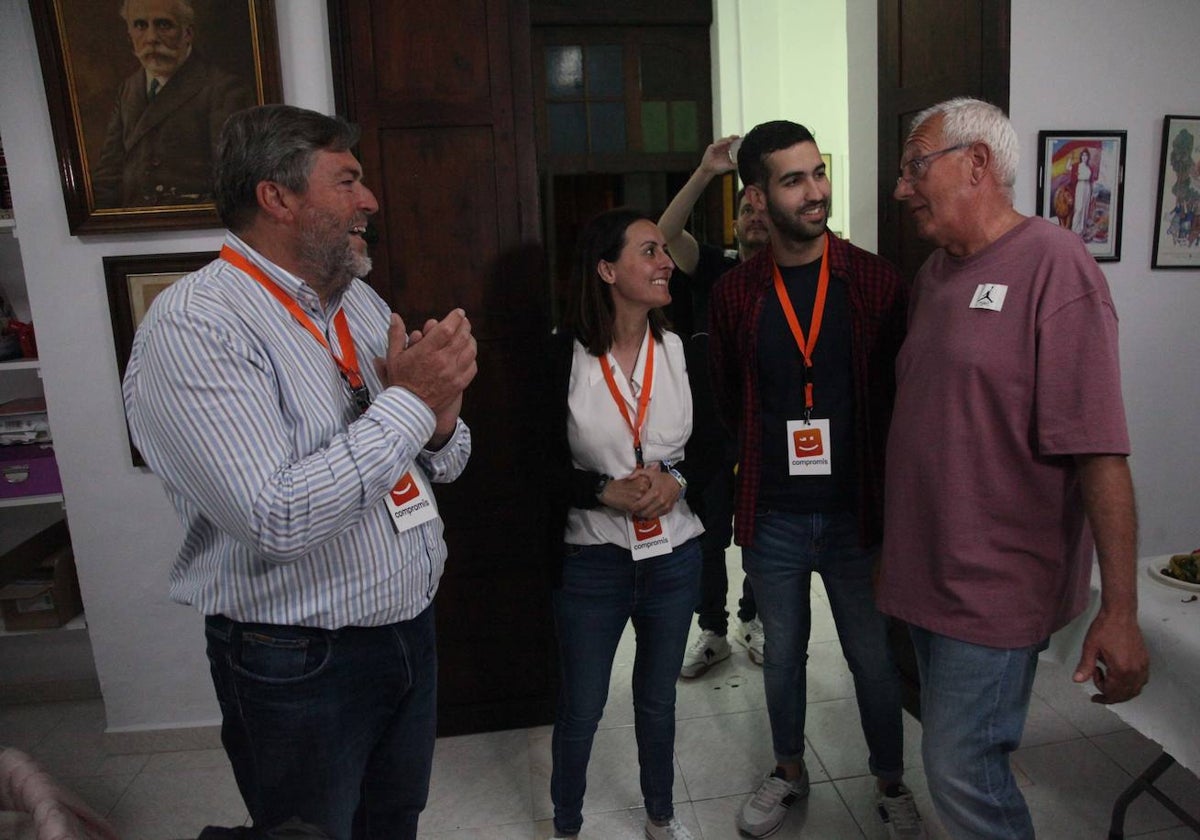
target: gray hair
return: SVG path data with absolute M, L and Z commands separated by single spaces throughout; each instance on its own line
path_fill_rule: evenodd
M 195 16 L 195 12 L 190 0 L 174 0 L 173 6 L 178 23 L 185 28 L 194 26 Z M 126 15 L 128 0 L 122 0 L 118 12 L 120 18 L 128 23 L 128 19 Z
M 990 103 L 970 97 L 958 97 L 929 107 L 916 115 L 909 132 L 908 138 L 924 123 L 934 116 L 943 115 L 942 134 L 946 145 L 967 145 L 978 142 L 984 142 L 991 150 L 995 175 L 1010 197 L 1013 197 L 1019 154 L 1017 135 L 1010 121 L 1001 109 Z
M 359 128 L 341 118 L 287 105 L 272 104 L 254 107 L 234 113 L 225 122 L 217 145 L 214 175 L 215 204 L 224 225 L 235 233 L 251 224 L 258 212 L 257 185 L 264 181 L 275 182 L 300 195 L 306 192 L 316 153 L 321 150 L 336 152 L 348 151 L 358 142 Z

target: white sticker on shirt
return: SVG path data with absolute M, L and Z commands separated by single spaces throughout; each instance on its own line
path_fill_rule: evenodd
M 999 284 L 979 284 L 976 289 L 969 308 L 984 309 L 1001 312 L 1008 286 Z
M 438 518 L 438 512 L 435 499 L 421 470 L 415 466 L 404 474 L 390 491 L 385 500 L 396 532 L 400 533 Z
M 789 475 L 830 475 L 832 470 L 830 424 L 829 419 L 815 419 L 808 422 L 797 420 L 787 421 L 787 449 L 789 460 Z
M 627 515 L 626 520 L 628 529 L 632 556 L 635 561 L 646 559 L 670 553 L 673 549 L 666 523 L 662 518 L 646 519 L 640 519 Z

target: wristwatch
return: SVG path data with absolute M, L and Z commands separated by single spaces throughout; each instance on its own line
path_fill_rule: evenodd
M 600 474 L 596 482 L 594 490 L 594 494 L 597 499 L 599 499 L 607 485 L 612 479 L 612 477 L 606 474 Z
M 683 499 L 686 495 L 688 484 L 687 480 L 676 467 L 677 461 L 664 460 L 660 462 L 662 471 L 668 473 L 679 483 L 681 490 L 679 498 Z

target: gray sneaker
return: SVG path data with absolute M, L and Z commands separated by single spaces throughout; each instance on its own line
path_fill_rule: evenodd
M 794 802 L 807 796 L 809 792 L 809 778 L 806 767 L 802 767 L 801 777 L 794 781 L 788 781 L 778 768 L 764 779 L 758 789 L 743 805 L 737 817 L 737 828 L 742 834 L 754 838 L 768 837 L 780 828 L 789 808 Z
M 666 825 L 657 825 L 648 819 L 645 824 L 645 837 L 649 840 L 694 840 L 694 836 L 690 832 L 677 818 L 672 817 Z
M 887 830 L 890 840 L 926 840 L 926 833 L 912 794 L 904 785 L 898 783 L 888 787 L 886 791 L 878 793 L 876 800 L 877 812 Z
M 689 679 L 699 677 L 715 664 L 731 656 L 731 648 L 727 638 L 709 630 L 702 630 L 696 640 L 686 652 L 680 672 L 681 677 Z
M 764 649 L 765 639 L 762 621 L 757 617 L 745 622 L 739 621 L 739 627 L 737 639 L 747 650 L 751 661 L 758 665 L 762 665 L 764 660 Z

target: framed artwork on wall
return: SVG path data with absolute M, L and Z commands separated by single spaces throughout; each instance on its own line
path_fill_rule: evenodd
M 1116 261 L 1120 259 L 1126 144 L 1126 131 L 1057 131 L 1045 130 L 1038 133 L 1038 157 L 1037 214 L 1079 234 L 1096 261 Z
M 29 0 L 48 104 L 70 231 L 75 234 L 219 226 L 212 191 L 212 152 L 224 120 L 230 113 L 252 105 L 282 101 L 274 0 L 212 0 L 203 4 L 173 4 L 155 0 L 127 0 L 123 3 L 88 0 Z
M 155 297 L 184 275 L 197 270 L 218 257 L 218 252 L 191 252 L 174 254 L 117 256 L 103 258 L 115 352 L 117 357 L 119 376 L 123 381 L 130 356 L 135 333 Z M 136 466 L 145 466 L 145 461 L 130 441 L 132 462 Z
M 1155 213 L 1155 220 L 1151 268 L 1200 269 L 1200 141 L 1200 116 L 1165 115 L 1163 123 L 1163 135 Z

